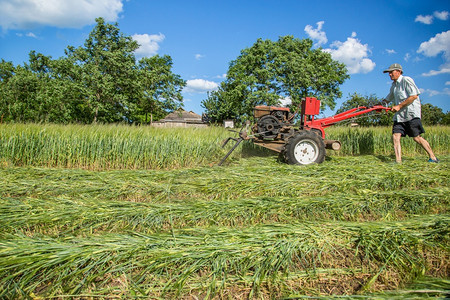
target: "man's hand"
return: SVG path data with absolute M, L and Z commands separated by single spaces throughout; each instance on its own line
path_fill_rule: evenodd
M 414 95 L 410 96 L 402 102 L 397 105 L 393 106 L 391 110 L 394 112 L 396 112 L 398 111 L 404 107 L 410 105 L 414 100 L 418 98 L 418 95 Z
M 396 112 L 400 110 L 401 108 L 401 106 L 400 105 L 396 105 L 392 107 L 391 110 L 391 111 Z

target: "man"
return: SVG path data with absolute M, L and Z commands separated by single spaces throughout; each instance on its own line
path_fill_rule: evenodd
M 407 135 L 413 138 L 429 155 L 429 162 L 438 163 L 439 161 L 434 154 L 429 144 L 421 135 L 421 134 L 425 132 L 421 122 L 421 106 L 419 96 L 420 92 L 412 78 L 403 75 L 402 66 L 397 63 L 393 63 L 388 69 L 383 71 L 383 73 L 389 73 L 390 78 L 393 82 L 386 100 L 395 103 L 391 110 L 395 112 L 393 130 L 392 129 L 394 149 L 397 163 L 401 163 L 402 159 L 401 150 L 401 145 L 400 140 Z

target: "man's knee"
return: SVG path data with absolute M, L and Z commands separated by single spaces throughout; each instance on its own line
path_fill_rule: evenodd
M 424 140 L 420 135 L 419 136 L 413 137 L 413 140 L 419 144 L 422 144 Z

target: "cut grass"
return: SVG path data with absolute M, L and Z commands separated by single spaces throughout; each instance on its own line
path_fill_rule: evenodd
M 424 274 L 438 278 L 446 278 L 449 273 L 450 236 L 448 156 L 442 156 L 441 164 L 430 164 L 421 158 L 407 157 L 402 165 L 392 164 L 377 156 L 331 157 L 325 164 L 300 167 L 279 163 L 273 156 L 242 159 L 225 167 L 201 167 L 170 170 L 122 170 L 96 171 L 73 169 L 22 167 L 0 167 L 0 298 L 54 297 L 191 298 L 276 298 L 340 294 L 349 295 L 398 288 Z
M 404 222 L 359 224 L 355 223 L 323 222 L 253 226 L 241 229 L 218 227 L 174 230 L 170 233 L 146 235 L 140 233 L 92 235 L 84 238 L 69 237 L 53 238 L 42 236 L 9 236 L 0 242 L 0 273 L 2 280 L 1 295 L 9 297 L 39 291 L 45 295 L 75 294 L 84 292 L 94 285 L 96 289 L 111 289 L 111 279 L 123 275 L 139 289 L 128 286 L 125 296 L 132 292 L 147 291 L 141 296 L 168 295 L 180 295 L 189 292 L 191 283 L 195 286 L 201 280 L 209 287 L 205 292 L 214 294 L 229 285 L 243 288 L 248 287 L 255 293 L 266 284 L 279 285 L 291 274 L 302 274 L 311 280 L 317 277 L 316 269 L 324 277 L 333 276 L 337 269 L 350 270 L 361 277 L 365 272 L 379 276 L 385 269 L 389 271 L 394 280 L 403 281 L 425 273 L 436 275 L 439 268 L 448 269 L 448 238 L 443 240 L 443 236 L 448 235 L 449 217 L 430 216 L 412 219 Z M 439 255 L 444 259 L 438 266 L 433 258 Z M 374 281 L 365 283 L 369 290 Z

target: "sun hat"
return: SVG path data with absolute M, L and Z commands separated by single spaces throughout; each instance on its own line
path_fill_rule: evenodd
M 383 73 L 392 72 L 390 71 L 396 70 L 400 70 L 402 73 L 402 66 L 400 64 L 396 63 L 395 63 L 391 65 L 388 69 L 383 71 Z

